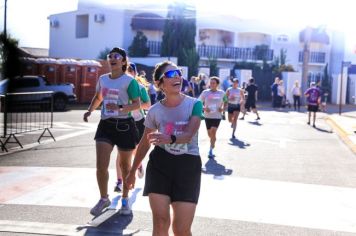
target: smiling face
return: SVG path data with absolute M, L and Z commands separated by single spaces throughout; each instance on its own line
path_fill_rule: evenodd
M 167 65 L 163 70 L 161 76 L 161 82 L 160 87 L 166 94 L 173 93 L 180 93 L 182 84 L 182 79 L 180 69 L 175 65 Z
M 127 62 L 126 61 L 122 55 L 119 53 L 113 52 L 107 55 L 107 60 L 110 66 L 112 72 L 113 71 L 123 71 L 123 65 L 126 65 Z
M 215 79 L 211 79 L 210 82 L 210 89 L 215 91 L 216 89 L 217 91 L 218 84 L 216 80 Z

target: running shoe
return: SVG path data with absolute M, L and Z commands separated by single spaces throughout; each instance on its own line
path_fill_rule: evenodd
M 115 185 L 114 192 L 121 192 L 123 188 L 122 180 L 120 178 L 116 183 Z
M 119 211 L 120 215 L 131 215 L 132 213 L 129 202 L 129 199 L 127 198 L 122 198 L 122 205 Z
M 95 206 L 91 209 L 90 213 L 95 216 L 97 216 L 101 214 L 103 210 L 111 205 L 111 201 L 107 198 L 101 198 Z
M 209 151 L 208 158 L 213 158 L 214 156 L 211 148 Z
M 137 170 L 137 174 L 140 179 L 144 177 L 144 173 L 145 173 L 144 169 L 142 165 L 140 165 L 140 166 Z

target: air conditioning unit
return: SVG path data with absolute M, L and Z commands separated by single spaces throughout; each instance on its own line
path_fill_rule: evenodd
M 59 21 L 55 19 L 54 20 L 50 20 L 50 27 L 55 28 L 59 27 Z
M 94 17 L 94 21 L 98 23 L 103 23 L 105 20 L 105 15 L 103 14 L 95 14 Z

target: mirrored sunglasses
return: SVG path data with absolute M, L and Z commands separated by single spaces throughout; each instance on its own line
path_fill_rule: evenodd
M 176 77 L 177 76 L 182 76 L 182 74 L 181 70 L 177 69 L 175 70 L 170 70 L 165 72 L 160 76 L 159 80 L 163 78 L 164 77 L 168 79 L 171 79 Z
M 116 59 L 117 60 L 123 58 L 121 54 L 117 53 L 113 54 L 109 54 L 107 55 L 107 59 Z

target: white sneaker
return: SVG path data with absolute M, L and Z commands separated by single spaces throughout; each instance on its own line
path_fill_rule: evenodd
M 128 198 L 122 198 L 122 205 L 119 211 L 119 214 L 122 215 L 131 215 L 132 213 L 132 211 L 130 207 L 129 200 Z
M 145 172 L 143 166 L 141 165 L 137 170 L 137 174 L 140 179 L 144 177 Z

